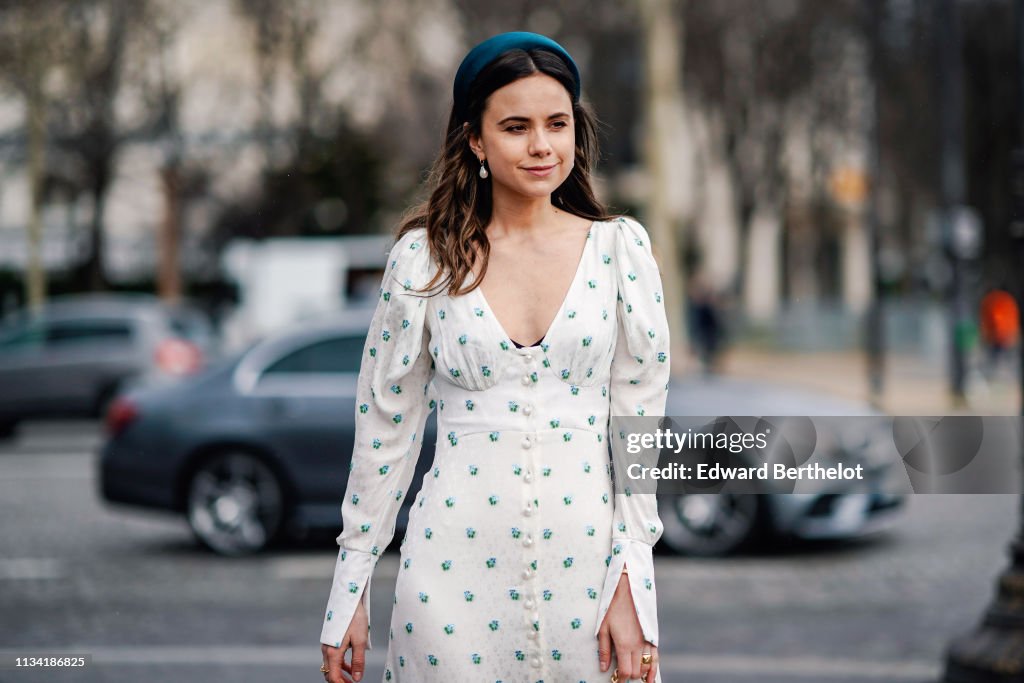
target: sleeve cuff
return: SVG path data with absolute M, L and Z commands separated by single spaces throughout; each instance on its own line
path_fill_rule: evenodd
M 640 541 L 626 538 L 613 538 L 607 573 L 602 593 L 594 635 L 597 636 L 616 590 L 624 565 L 629 567 L 627 576 L 634 605 L 645 640 L 658 647 L 658 631 L 656 589 L 655 585 L 652 547 Z
M 340 548 L 335 568 L 334 577 L 325 615 L 320 642 L 335 647 L 340 647 L 343 638 L 350 625 L 358 604 L 361 600 L 369 619 L 370 611 L 370 593 L 372 581 L 372 573 L 375 566 L 376 559 L 371 553 Z M 368 650 L 373 648 L 368 626 L 367 641 Z

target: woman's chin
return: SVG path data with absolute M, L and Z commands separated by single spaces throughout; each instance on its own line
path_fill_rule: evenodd
M 558 189 L 560 183 L 554 182 L 547 182 L 543 183 L 534 183 L 520 184 L 510 187 L 504 188 L 510 193 L 526 199 L 537 199 L 535 200 L 550 198 L 553 192 Z
M 566 178 L 559 178 L 550 177 L 546 178 L 529 180 L 526 182 L 516 184 L 516 192 L 523 196 L 536 199 L 545 198 L 549 197 L 554 192 L 565 182 Z

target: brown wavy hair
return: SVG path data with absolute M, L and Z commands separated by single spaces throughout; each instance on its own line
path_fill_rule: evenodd
M 405 212 L 401 220 L 396 241 L 410 230 L 425 227 L 430 251 L 440 268 L 434 276 L 418 293 L 445 286 L 450 296 L 465 294 L 480 285 L 486 273 L 490 247 L 485 228 L 491 217 L 492 207 L 491 181 L 478 177 L 479 161 L 469 146 L 469 133 L 480 135 L 483 113 L 490 94 L 507 84 L 539 72 L 553 77 L 564 86 L 572 99 L 575 83 L 572 73 L 560 57 L 544 49 L 513 49 L 504 53 L 482 70 L 469 89 L 467 99 L 467 128 L 457 116 L 453 105 L 440 153 L 433 163 L 428 176 L 429 198 Z M 602 221 L 615 218 L 595 196 L 591 186 L 591 169 L 599 155 L 596 117 L 583 102 L 572 102 L 575 137 L 575 163 L 569 177 L 552 194 L 552 200 L 569 213 L 594 221 Z M 477 250 L 483 260 L 480 278 L 463 291 L 463 283 L 472 270 Z

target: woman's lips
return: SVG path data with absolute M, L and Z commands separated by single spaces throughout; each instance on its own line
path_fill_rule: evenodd
M 523 169 L 535 176 L 540 177 L 544 177 L 548 175 L 552 172 L 556 165 L 552 165 L 545 168 L 529 168 Z

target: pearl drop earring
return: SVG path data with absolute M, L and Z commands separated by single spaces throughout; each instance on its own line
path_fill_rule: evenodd
M 485 160 L 481 159 L 480 162 L 481 165 L 479 170 L 479 174 L 480 178 L 484 179 L 488 178 L 489 174 L 484 165 Z

